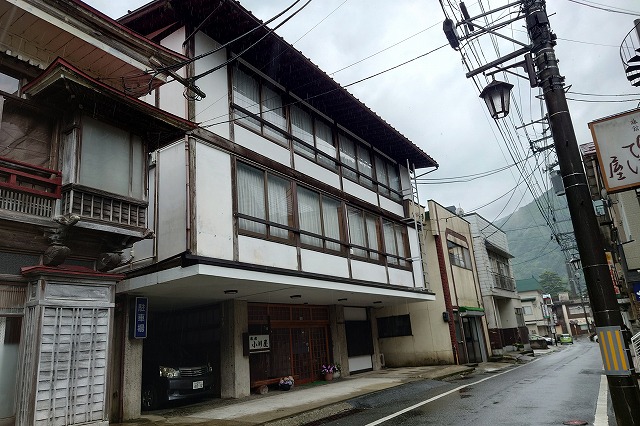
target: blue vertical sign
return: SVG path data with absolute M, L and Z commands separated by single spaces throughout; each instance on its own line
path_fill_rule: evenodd
M 639 302 L 640 302 L 640 282 L 634 282 L 633 285 L 633 291 L 635 296 L 635 300 Z
M 135 297 L 135 319 L 134 338 L 138 339 L 142 339 L 147 337 L 147 330 L 148 308 L 148 298 L 144 297 Z

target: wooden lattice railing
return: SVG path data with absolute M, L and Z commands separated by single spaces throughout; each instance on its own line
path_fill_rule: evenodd
M 125 225 L 142 228 L 146 228 L 146 219 L 147 203 L 143 201 L 134 200 L 103 192 L 87 187 L 76 185 L 66 185 L 62 191 L 62 214 L 76 214 L 83 218 L 107 222 L 120 225 Z
M 55 201 L 61 197 L 61 172 L 54 170 L 36 166 L 2 157 L 0 157 L 0 209 L 44 217 L 50 217 L 54 214 Z

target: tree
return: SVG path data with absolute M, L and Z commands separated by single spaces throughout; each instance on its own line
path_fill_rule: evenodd
M 553 300 L 558 300 L 558 293 L 567 291 L 566 283 L 562 279 L 557 273 L 550 271 L 545 271 L 540 275 L 538 280 L 544 293 L 550 294 Z

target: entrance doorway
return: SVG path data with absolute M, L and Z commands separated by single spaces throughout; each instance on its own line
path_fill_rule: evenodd
M 297 383 L 306 383 L 319 379 L 321 366 L 329 362 L 329 313 L 327 307 L 320 306 L 249 304 L 249 336 L 269 336 L 268 349 L 250 352 L 250 378 L 252 388 L 257 384 L 274 383 L 282 377 L 293 375 Z
M 484 338 L 480 317 L 470 316 L 460 316 L 455 312 L 455 325 L 458 344 L 459 364 L 474 363 L 484 362 L 484 350 L 483 352 Z

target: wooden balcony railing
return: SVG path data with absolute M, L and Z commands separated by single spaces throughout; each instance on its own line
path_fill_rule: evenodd
M 51 217 L 54 213 L 55 203 L 61 196 L 61 172 L 54 170 L 36 166 L 2 157 L 0 157 L 0 209 L 43 217 Z
M 147 225 L 146 220 L 146 213 L 148 204 L 144 201 L 135 200 L 104 192 L 95 189 L 77 185 L 66 185 L 62 190 L 62 214 L 76 214 L 83 218 L 120 225 L 126 225 L 146 229 Z

